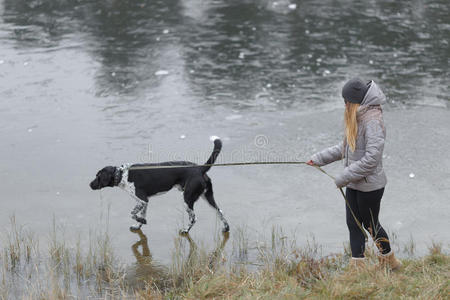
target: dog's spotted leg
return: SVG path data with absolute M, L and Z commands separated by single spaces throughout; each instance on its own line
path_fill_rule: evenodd
M 143 201 L 139 199 L 140 200 L 136 200 L 136 205 L 131 212 L 132 219 L 133 219 L 141 223 L 140 226 L 147 223 L 145 217 L 145 215 L 147 207 L 147 202 Z M 144 217 L 142 217 L 142 211 L 144 211 Z M 140 213 L 139 215 L 138 217 L 138 213 Z
M 203 195 L 208 202 L 216 211 L 218 216 L 223 223 L 225 227 L 221 230 L 224 232 L 229 232 L 230 228 L 228 223 L 224 216 L 222 211 L 217 205 L 214 198 L 213 194 L 213 190 L 211 182 L 209 178 L 207 178 L 207 188 L 206 192 Z
M 133 216 L 138 214 L 144 207 L 145 206 L 145 202 L 139 199 L 136 199 L 136 204 L 132 211 L 131 210 L 131 215 Z
M 144 206 L 140 212 L 139 215 L 139 217 L 145 220 L 146 220 L 146 216 L 148 204 L 148 202 L 145 202 Z
M 186 210 L 189 216 L 189 223 L 188 228 L 181 230 L 182 235 L 183 234 L 187 234 L 195 223 L 196 221 L 196 217 L 193 209 L 186 207 Z
M 223 222 L 224 226 L 223 230 L 221 231 L 225 232 L 229 232 L 230 228 L 228 223 L 224 216 L 222 211 L 221 209 L 217 209 L 217 213 L 222 222 Z

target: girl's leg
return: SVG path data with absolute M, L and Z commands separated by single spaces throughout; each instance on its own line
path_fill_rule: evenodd
M 365 229 L 369 231 L 377 246 L 379 250 L 382 254 L 386 254 L 390 252 L 391 248 L 390 247 L 389 239 L 387 234 L 379 222 L 378 218 L 380 207 L 380 203 L 384 192 L 384 188 L 369 192 L 363 192 L 357 191 L 357 204 L 359 209 L 359 213 L 362 219 L 362 223 Z
M 360 228 L 357 224 L 348 206 L 346 204 L 346 221 L 349 231 L 350 239 L 350 243 L 352 255 L 353 258 L 364 258 L 365 242 L 365 238 Z M 347 187 L 346 190 L 346 197 L 348 201 L 350 207 L 353 212 L 360 223 L 363 223 L 360 215 L 359 210 L 357 198 L 357 191 Z

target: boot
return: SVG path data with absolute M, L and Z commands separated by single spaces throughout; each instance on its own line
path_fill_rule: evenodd
M 356 271 L 360 271 L 366 268 L 367 266 L 365 257 L 359 258 L 352 257 L 350 261 L 349 262 L 349 271 L 351 272 Z
M 386 268 L 386 267 L 392 270 L 393 271 L 399 270 L 402 266 L 402 263 L 397 259 L 396 259 L 394 254 L 392 250 L 389 253 L 385 254 L 381 254 L 378 256 L 379 262 L 380 267 L 382 268 Z

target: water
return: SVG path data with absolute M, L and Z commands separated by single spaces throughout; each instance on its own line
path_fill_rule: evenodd
M 129 212 L 134 204 L 125 193 L 115 188 L 94 193 L 87 185 L 101 167 L 131 162 L 183 159 L 204 162 L 212 149 L 211 134 L 222 137 L 224 146 L 219 162 L 306 159 L 314 152 L 338 142 L 342 135 L 343 105 L 339 90 L 346 80 L 356 75 L 377 81 L 389 98 L 385 110 L 388 137 L 385 153 L 385 164 L 389 182 L 382 204 L 381 222 L 395 237 L 397 251 L 413 237 L 420 255 L 432 241 L 441 242 L 448 251 L 450 243 L 449 220 L 450 165 L 449 56 L 450 10 L 447 1 L 303 1 L 294 8 L 289 1 L 173 1 L 2 0 L 0 4 L 0 138 L 0 178 L 2 193 L 0 204 L 0 226 L 8 225 L 8 216 L 15 214 L 18 221 L 44 236 L 50 231 L 53 216 L 70 239 L 102 224 L 109 205 L 109 227 L 118 253 L 126 262 L 134 259 L 130 248 L 137 238 L 126 230 L 130 224 Z M 330 179 L 313 169 L 302 166 L 254 166 L 211 169 L 216 198 L 233 228 L 245 227 L 252 246 L 270 235 L 272 226 L 280 226 L 301 245 L 313 236 L 326 253 L 342 251 L 342 245 L 347 239 L 343 201 Z M 173 191 L 150 201 L 146 231 L 152 258 L 164 264 L 170 261 L 174 235 L 188 221 L 179 191 Z M 219 224 L 212 210 L 201 200 L 195 205 L 198 218 L 191 237 L 199 243 L 213 245 Z M 333 175 L 342 169 L 338 163 L 326 168 Z M 233 246 L 229 242 L 224 250 L 231 254 Z

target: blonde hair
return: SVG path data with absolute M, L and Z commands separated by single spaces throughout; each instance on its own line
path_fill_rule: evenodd
M 360 104 L 356 103 L 347 102 L 344 116 L 345 126 L 345 139 L 349 146 L 352 151 L 355 151 L 356 145 L 356 141 L 358 130 L 357 116 L 357 112 L 360 106 Z

